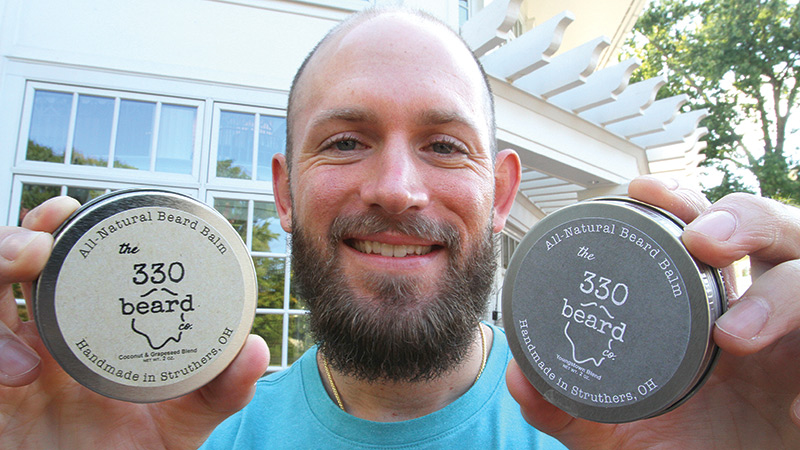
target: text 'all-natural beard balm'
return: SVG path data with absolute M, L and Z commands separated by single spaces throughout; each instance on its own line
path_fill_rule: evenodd
M 214 378 L 234 359 L 249 333 L 254 316 L 257 291 L 256 276 L 249 253 L 237 232 L 223 216 L 208 206 L 189 197 L 167 191 L 133 189 L 114 192 L 94 200 L 81 207 L 54 233 L 55 241 L 51 256 L 34 287 L 34 315 L 41 337 L 49 351 L 66 372 L 81 384 L 105 396 L 133 402 L 155 402 L 183 395 L 202 386 Z
M 720 271 L 694 260 L 680 241 L 684 223 L 667 212 L 623 197 L 580 202 L 546 216 L 525 235 L 511 260 L 503 287 L 503 311 L 504 323 L 514 358 L 530 382 L 547 400 L 573 416 L 599 422 L 620 423 L 656 416 L 677 407 L 695 392 L 709 375 L 719 352 L 711 337 L 714 322 L 727 308 Z

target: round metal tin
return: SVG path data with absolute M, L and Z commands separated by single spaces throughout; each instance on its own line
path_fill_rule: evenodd
M 606 198 L 587 201 L 566 207 L 545 217 L 525 235 L 511 261 L 504 282 L 502 303 L 504 322 L 510 346 L 515 359 L 530 382 L 547 400 L 573 416 L 598 422 L 621 423 L 652 417 L 671 410 L 689 398 L 704 382 L 715 363 L 718 351 L 711 337 L 714 322 L 726 309 L 725 292 L 720 272 L 694 259 L 679 240 L 685 223 L 663 210 L 627 198 Z
M 55 240 L 51 256 L 34 286 L 34 314 L 42 340 L 57 362 L 79 383 L 105 396 L 132 402 L 155 402 L 183 395 L 204 385 L 220 373 L 235 357 L 249 333 L 255 313 L 257 289 L 254 267 L 246 246 L 225 217 L 201 202 L 180 194 L 157 190 L 132 189 L 113 192 L 82 205 L 54 234 Z

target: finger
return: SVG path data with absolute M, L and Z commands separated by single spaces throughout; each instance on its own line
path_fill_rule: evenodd
M 22 227 L 32 230 L 39 231 L 45 231 L 51 233 L 55 231 L 80 205 L 78 201 L 70 197 L 62 196 L 49 199 L 27 213 L 22 223 Z
M 206 437 L 223 420 L 249 403 L 255 392 L 255 383 L 266 371 L 269 361 L 269 348 L 260 336 L 250 335 L 236 358 L 221 374 L 201 389 L 189 395 L 159 405 L 165 412 L 167 417 L 161 423 L 172 428 L 175 424 L 184 424 L 183 427 L 169 429 L 170 438 L 176 441 L 190 442 L 199 434 Z M 199 447 L 202 441 L 196 443 Z M 184 435 L 178 437 L 177 433 Z
M 650 176 L 640 176 L 631 181 L 628 187 L 628 193 L 630 197 L 658 207 L 668 211 L 687 223 L 693 220 L 711 204 L 705 197 L 695 190 L 680 187 L 676 180 L 664 180 Z
M 49 256 L 53 241 L 52 236 L 48 233 L 28 230 L 16 227 L 0 227 L 0 284 L 8 284 L 18 282 L 34 280 L 42 270 Z
M 800 302 L 797 302 L 797 293 L 794 287 L 800 284 L 800 261 L 794 260 L 776 266 L 757 279 L 745 293 L 716 322 L 714 333 L 715 342 L 724 350 L 734 354 L 741 355 L 754 353 L 766 347 L 792 331 L 800 328 Z
M 32 383 L 39 375 L 41 368 L 41 360 L 37 353 L 27 345 L 12 332 L 5 323 L 0 322 L 0 385 L 11 387 L 23 386 Z
M 685 228 L 682 239 L 684 243 L 693 255 L 707 263 L 717 267 L 723 267 L 748 255 L 756 267 L 768 268 L 786 261 L 800 258 L 800 210 L 787 206 L 775 201 L 747 194 L 732 194 L 718 201 L 693 222 Z

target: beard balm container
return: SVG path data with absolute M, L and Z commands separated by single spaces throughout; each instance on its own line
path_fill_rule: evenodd
M 183 395 L 203 386 L 219 374 L 236 356 L 250 331 L 255 312 L 257 289 L 254 267 L 246 246 L 226 218 L 205 204 L 186 196 L 165 191 L 132 189 L 113 192 L 83 205 L 54 233 L 55 241 L 51 256 L 34 286 L 34 316 L 42 340 L 54 358 L 71 377 L 88 388 L 107 397 L 134 402 L 155 402 Z
M 620 423 L 653 417 L 675 408 L 696 392 L 710 374 L 719 351 L 712 339 L 713 324 L 726 308 L 725 292 L 720 272 L 694 259 L 679 240 L 685 223 L 663 210 L 627 198 L 608 198 L 587 201 L 566 207 L 545 217 L 526 234 L 512 258 L 504 281 L 502 307 L 505 327 L 513 356 L 529 381 L 547 400 L 573 416 L 598 422 Z

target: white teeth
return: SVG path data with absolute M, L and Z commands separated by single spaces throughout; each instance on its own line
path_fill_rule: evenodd
M 353 246 L 361 252 L 369 254 L 379 254 L 388 257 L 404 257 L 408 255 L 424 255 L 432 251 L 432 246 L 412 245 L 393 245 L 372 241 L 367 241 L 355 240 Z

